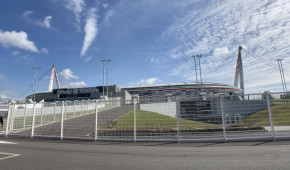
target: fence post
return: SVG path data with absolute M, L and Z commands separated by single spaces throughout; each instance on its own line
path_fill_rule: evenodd
M 65 120 L 67 115 L 66 112 L 67 114 L 66 108 L 67 110 L 67 101 L 65 101 L 64 104 L 64 118 Z
M 26 124 L 26 114 L 27 108 L 27 104 L 25 103 L 24 117 L 23 122 L 23 127 L 25 130 Z
M 178 144 L 180 140 L 179 133 L 179 119 L 177 115 L 176 116 L 177 130 L 177 140 Z
M 83 100 L 81 100 L 81 114 L 82 116 L 83 104 Z
M 16 104 L 13 104 L 13 105 L 10 117 L 11 121 L 10 122 L 10 129 L 13 133 L 14 129 L 14 116 L 15 112 Z
M 136 141 L 136 101 L 137 100 L 133 99 L 134 109 L 134 144 Z
M 99 100 L 96 100 L 95 107 L 95 134 L 94 138 L 96 142 L 98 135 L 98 104 Z
M 61 131 L 60 140 L 64 139 L 63 138 L 63 130 L 64 116 L 64 101 L 62 101 L 61 112 Z
M 270 95 L 268 92 L 266 95 L 268 110 L 269 116 L 271 128 L 272 134 L 272 138 L 274 142 L 275 139 L 275 134 L 273 122 L 272 115 L 272 113 L 270 101 Z
M 89 98 L 87 101 L 87 113 L 88 115 L 89 105 Z
M 11 105 L 9 102 L 8 111 L 6 123 L 6 128 L 5 135 L 7 138 L 9 131 L 10 119 L 11 109 Z
M 40 124 L 42 125 L 43 118 L 43 114 L 44 102 L 43 102 L 41 106 L 43 107 L 41 107 L 41 111 Z
M 76 100 L 74 100 L 73 115 L 74 118 L 75 116 L 75 104 Z
M 33 103 L 33 112 L 32 123 L 31 134 L 31 138 L 35 137 L 34 136 L 34 132 L 35 120 L 36 108 L 35 110 L 36 103 Z
M 226 142 L 226 128 L 225 125 L 226 127 L 225 122 L 224 110 L 223 105 L 223 96 L 221 96 L 220 99 L 221 108 L 222 116 L 223 130 L 224 142 Z
M 56 119 L 56 101 L 54 104 L 54 123 Z

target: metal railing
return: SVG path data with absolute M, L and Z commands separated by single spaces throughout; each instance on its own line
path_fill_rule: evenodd
M 24 104 L 10 104 L 8 110 L 8 114 L 5 120 L 5 127 L 0 134 L 8 136 L 41 137 L 57 138 L 60 139 L 72 138 L 94 140 L 110 140 L 143 141 L 216 141 L 265 140 L 290 139 L 290 101 L 286 94 L 278 93 L 266 94 L 260 94 L 240 96 L 219 96 L 213 97 L 205 96 L 172 100 L 172 99 L 156 101 L 143 100 L 123 101 L 121 99 L 99 100 L 71 101 Z

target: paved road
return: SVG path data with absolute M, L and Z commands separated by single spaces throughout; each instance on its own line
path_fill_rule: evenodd
M 211 143 L 143 143 L 93 142 L 63 141 L 41 140 L 33 140 L 13 139 L 0 137 L 0 141 L 19 143 L 15 144 L 0 143 L 0 163 L 1 169 L 10 170 L 20 169 L 24 170 L 39 169 L 47 170 L 58 169 L 96 169 L 100 170 L 105 169 L 116 169 L 120 170 L 141 169 L 161 170 L 168 169 L 214 169 L 218 170 L 233 169 L 238 170 L 261 169 L 265 170 L 282 169 L 288 170 L 290 166 L 290 141 L 262 142 L 264 141 L 254 142 Z
M 63 132 L 63 136 L 66 137 L 71 137 L 88 138 L 90 134 L 94 133 L 95 123 L 95 114 L 87 114 L 89 115 L 80 116 L 75 118 L 69 119 L 64 121 Z M 133 105 L 123 105 L 121 106 L 116 108 L 110 109 L 103 111 L 98 112 L 98 127 L 112 121 L 133 110 Z M 34 133 L 35 136 L 51 136 L 58 137 L 60 136 L 61 126 L 61 122 L 58 122 L 38 127 L 35 128 Z M 16 133 L 16 135 L 20 135 L 29 136 L 31 135 L 31 129 L 27 130 Z

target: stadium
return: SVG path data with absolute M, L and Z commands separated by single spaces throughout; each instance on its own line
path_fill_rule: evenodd
M 120 97 L 124 100 L 130 100 L 132 95 L 137 95 L 140 100 L 163 100 L 169 97 L 173 99 L 182 98 L 200 97 L 204 96 L 208 97 L 213 96 L 211 97 L 217 96 L 223 94 L 227 96 L 236 95 L 242 94 L 242 90 L 236 87 L 224 84 L 212 83 L 205 83 L 201 84 L 193 83 L 176 83 L 178 84 L 149 85 L 139 86 L 135 86 L 119 87 L 115 85 L 105 86 L 104 88 L 106 94 L 108 88 L 108 98 L 116 97 Z M 74 88 L 67 88 L 55 89 L 51 92 L 43 92 L 35 94 L 35 101 L 38 102 L 43 100 L 46 102 L 60 101 L 67 100 L 77 100 L 100 99 L 103 95 L 103 86 L 96 86 L 98 87 Z M 26 96 L 26 100 L 33 99 L 33 95 Z
M 239 49 L 234 85 L 229 85 L 220 83 L 196 82 L 151 85 L 131 86 L 120 87 L 116 85 L 104 85 L 104 80 L 102 86 L 78 88 L 61 88 L 59 84 L 56 72 L 53 66 L 48 92 L 34 93 L 26 97 L 27 103 L 15 104 L 9 108 L 12 117 L 6 119 L 11 122 L 6 131 L 11 134 L 29 136 L 43 136 L 65 138 L 71 138 L 111 140 L 177 140 L 217 140 L 221 139 L 226 141 L 226 131 L 235 139 L 236 131 L 240 131 L 242 136 L 246 132 L 247 136 L 256 135 L 256 132 L 270 134 L 264 127 L 269 125 L 249 124 L 248 118 L 265 112 L 273 103 L 267 94 L 256 96 L 244 95 L 244 88 L 242 67 L 242 63 L 240 53 L 241 47 Z M 54 77 L 58 88 L 52 89 Z
M 38 102 L 44 100 L 45 102 L 49 102 L 69 100 L 84 100 L 95 99 L 108 98 L 121 97 L 122 100 L 132 100 L 131 95 L 137 96 L 142 100 L 170 100 L 186 98 L 207 97 L 213 97 L 218 96 L 222 94 L 226 96 L 234 95 L 235 96 L 244 94 L 244 86 L 243 73 L 241 53 L 242 48 L 240 45 L 238 49 L 239 51 L 237 61 L 234 84 L 233 86 L 219 83 L 198 82 L 196 78 L 196 83 L 183 83 L 169 84 L 149 85 L 133 86 L 119 87 L 116 85 L 104 85 L 104 79 L 103 82 L 103 86 L 90 87 L 80 88 L 61 88 L 59 83 L 57 73 L 53 64 L 52 69 L 51 76 L 48 91 L 46 92 L 35 93 L 30 95 L 26 97 L 26 101 L 31 101 Z M 53 89 L 53 80 L 55 79 L 57 85 L 57 89 Z M 200 68 L 195 67 L 196 77 L 197 77 L 197 73 Z M 200 73 L 200 81 L 201 79 L 201 71 Z M 237 87 L 239 83 L 240 87 Z

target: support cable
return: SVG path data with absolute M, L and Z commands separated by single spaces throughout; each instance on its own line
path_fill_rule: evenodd
M 239 50 L 237 49 L 236 51 L 224 60 L 214 69 L 208 74 L 209 75 L 204 78 L 204 82 L 206 82 L 207 78 L 208 79 L 213 75 L 217 73 L 218 73 L 218 71 L 221 67 L 222 69 L 222 67 L 227 61 L 231 59 L 234 54 L 235 56 L 235 53 Z

